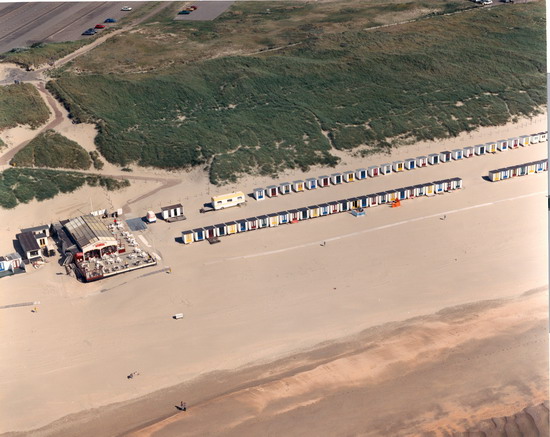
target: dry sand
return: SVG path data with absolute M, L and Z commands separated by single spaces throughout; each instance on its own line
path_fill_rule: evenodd
M 206 177 L 198 171 L 177 173 L 137 170 L 131 175 L 149 177 L 120 192 L 108 193 L 100 189 L 85 188 L 53 200 L 21 206 L 12 211 L 1 211 L 0 252 L 12 251 L 11 241 L 19 228 L 69 217 L 95 209 L 124 206 L 134 217 L 160 205 L 183 201 L 188 220 L 171 224 L 158 222 L 142 234 L 162 260 L 158 266 L 85 285 L 63 275 L 55 260 L 28 274 L 2 279 L 0 306 L 40 300 L 39 314 L 31 314 L 29 306 L 1 309 L 0 398 L 8 400 L 0 414 L 0 431 L 37 429 L 67 414 L 88 410 L 84 415 L 62 420 L 66 424 L 81 417 L 114 430 L 117 423 L 130 428 L 172 413 L 175 402 L 204 403 L 206 415 L 188 411 L 198 435 L 218 435 L 218 429 L 255 436 L 259 429 L 273 429 L 272 436 L 289 426 L 304 426 L 304 434 L 322 424 L 326 412 L 341 404 L 333 422 L 323 424 L 337 436 L 341 426 L 353 426 L 356 410 L 350 407 L 357 387 L 357 402 L 386 411 L 386 419 L 342 431 L 360 434 L 392 422 L 388 417 L 401 411 L 402 426 L 466 428 L 485 418 L 514 414 L 536 399 L 545 400 L 547 383 L 539 369 L 547 363 L 538 354 L 546 351 L 546 342 L 529 343 L 546 318 L 544 292 L 490 310 L 463 309 L 466 318 L 479 314 L 479 325 L 456 325 L 457 333 L 439 333 L 439 315 L 414 321 L 418 333 L 412 350 L 406 338 L 393 337 L 380 328 L 368 340 L 382 346 L 371 353 L 360 344 L 347 363 L 325 352 L 328 368 L 315 367 L 297 379 L 288 379 L 290 398 L 278 395 L 285 380 L 281 375 L 265 386 L 254 380 L 248 393 L 236 392 L 239 415 L 231 402 L 224 405 L 219 395 L 233 386 L 230 381 L 221 386 L 197 377 L 252 364 L 264 364 L 385 323 L 431 314 L 444 308 L 489 299 L 509 298 L 547 284 L 546 173 L 492 184 L 481 179 L 490 169 L 546 157 L 546 143 L 507 152 L 260 202 L 250 201 L 247 207 L 201 215 L 197 209 L 215 193 L 267 185 L 271 180 L 247 178 L 235 186 L 208 189 Z M 400 209 L 374 208 L 359 220 L 345 214 L 226 238 L 216 246 L 200 243 L 185 247 L 175 241 L 183 229 L 265 213 L 453 176 L 463 177 L 465 189 L 441 196 L 404 202 Z M 339 171 L 546 129 L 545 116 L 515 125 L 480 130 L 475 136 L 405 147 L 388 156 L 345 160 Z M 180 388 L 152 396 L 154 409 L 129 410 L 118 419 L 104 420 L 115 407 L 97 408 L 134 399 L 181 383 L 198 384 L 194 392 Z M 464 360 L 501 346 L 500 352 L 457 379 L 441 359 L 461 352 Z M 405 397 L 395 395 L 383 402 L 379 398 L 393 382 L 394 395 L 403 381 L 388 376 L 397 369 L 411 376 Z M 332 172 L 314 169 L 309 173 L 289 172 L 281 181 Z M 448 372 L 440 383 L 433 382 L 431 369 Z M 176 422 L 161 432 L 183 435 Z M 61 435 L 58 427 L 35 435 Z M 141 372 L 133 381 L 125 378 L 132 370 Z M 170 316 L 183 311 L 185 319 L 176 321 Z M 522 345 L 518 352 L 507 348 L 506 344 Z M 171 265 L 171 275 L 160 270 Z M 94 435 L 112 435 L 105 429 Z M 481 320 L 495 320 L 495 327 Z M 498 363 L 503 372 L 492 371 Z M 379 388 L 371 393 L 369 383 Z

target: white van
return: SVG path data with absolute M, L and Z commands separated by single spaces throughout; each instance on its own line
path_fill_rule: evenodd
M 156 222 L 156 214 L 152 211 L 147 211 L 147 217 L 146 215 L 147 221 L 148 223 L 152 223 Z

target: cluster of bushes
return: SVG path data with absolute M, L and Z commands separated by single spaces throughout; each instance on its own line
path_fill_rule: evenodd
M 22 149 L 15 155 L 11 162 L 14 165 L 20 167 L 34 167 L 67 168 L 86 170 L 90 168 L 92 162 L 88 153 L 77 143 L 52 130 L 47 130 L 34 138 Z
M 72 192 L 86 184 L 90 186 L 101 186 L 109 190 L 115 190 L 130 186 L 129 180 L 119 180 L 95 175 L 91 175 L 75 172 L 69 172 L 40 169 L 25 169 L 11 168 L 0 173 L 0 206 L 4 208 L 13 208 L 20 203 L 27 203 L 34 199 L 40 201 L 52 198 L 61 193 L 67 193 Z
M 18 125 L 28 125 L 33 128 L 37 128 L 48 120 L 49 115 L 49 111 L 35 87 L 32 84 L 16 84 L 5 86 L 0 86 L 0 130 L 14 127 Z
M 425 140 L 448 137 L 483 126 L 503 124 L 513 117 L 534 114 L 546 101 L 545 78 L 545 39 L 544 4 L 537 2 L 514 7 L 487 8 L 473 13 L 434 18 L 395 28 L 366 32 L 357 30 L 309 38 L 300 45 L 264 55 L 243 57 L 233 56 L 173 67 L 155 74 L 67 75 L 49 83 L 49 87 L 63 102 L 77 121 L 98 122 L 97 146 L 107 161 L 124 166 L 130 163 L 166 168 L 178 168 L 208 164 L 212 183 L 231 181 L 243 173 L 275 174 L 285 168 L 307 169 L 314 165 L 335 165 L 338 160 L 330 153 L 331 149 L 350 150 L 367 143 L 374 151 L 398 145 L 400 141 Z
M 103 169 L 104 165 L 104 163 L 100 158 L 100 156 L 98 152 L 94 150 L 94 151 L 89 152 L 90 157 L 92 161 L 93 165 L 96 170 L 100 170 Z

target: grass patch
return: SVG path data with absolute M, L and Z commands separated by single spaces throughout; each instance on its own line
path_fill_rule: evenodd
M 52 130 L 47 130 L 34 138 L 22 149 L 18 152 L 11 161 L 11 164 L 20 167 L 40 167 L 81 169 L 86 170 L 90 168 L 92 161 L 88 153 L 77 143 Z
M 66 74 L 48 85 L 78 121 L 97 122 L 99 131 L 96 141 L 100 151 L 108 161 L 123 166 L 133 163 L 164 168 L 178 168 L 208 164 L 212 183 L 232 182 L 241 175 L 253 173 L 274 175 L 286 168 L 308 169 L 313 165 L 335 165 L 339 160 L 330 153 L 332 146 L 345 151 L 366 143 L 370 150 L 385 150 L 402 142 L 449 137 L 484 126 L 504 124 L 513 117 L 532 114 L 546 102 L 545 79 L 545 27 L 543 2 L 490 8 L 449 16 L 436 16 L 418 22 L 366 32 L 355 25 L 344 32 L 329 32 L 321 23 L 326 16 L 311 15 L 313 4 L 278 5 L 265 12 L 267 3 L 239 4 L 223 22 L 241 19 L 266 26 L 272 21 L 301 21 L 292 29 L 304 37 L 300 45 L 255 56 L 228 56 L 184 64 L 176 63 L 153 74 Z M 203 24 L 190 23 L 196 38 L 210 39 L 209 33 L 218 33 L 218 20 Z M 378 7 L 387 15 L 389 9 L 402 8 L 407 15 L 414 6 L 410 1 L 402 6 L 395 3 Z M 342 10 L 342 14 L 353 17 L 364 12 Z M 235 36 L 222 34 L 217 37 L 225 43 Z M 159 44 L 166 48 L 160 34 L 159 41 L 147 40 L 147 44 Z M 258 40 L 271 44 L 266 35 L 258 35 Z M 239 8 L 249 9 L 250 17 L 239 13 Z M 166 28 L 174 29 L 181 24 L 163 23 Z M 140 49 L 134 46 L 136 60 L 141 56 Z M 422 6 L 432 2 L 418 2 Z M 309 16 L 309 22 L 300 19 Z
M 40 201 L 52 198 L 61 193 L 67 193 L 72 192 L 86 184 L 90 186 L 101 186 L 108 190 L 115 190 L 124 188 L 130 185 L 129 180 L 121 180 L 104 177 L 96 175 L 91 175 L 75 172 L 70 172 L 40 169 L 29 169 L 11 168 L 0 173 L 0 207 L 8 209 L 14 208 L 20 203 L 27 203 L 34 199 Z
M 98 152 L 94 150 L 94 151 L 89 152 L 90 158 L 92 161 L 93 165 L 96 170 L 102 170 L 104 166 L 104 162 L 100 159 L 100 156 Z
M 5 62 L 12 62 L 29 69 L 38 67 L 40 65 L 53 62 L 64 57 L 78 49 L 90 43 L 95 37 L 94 38 L 75 41 L 52 43 L 36 43 L 29 47 L 12 49 L 11 51 L 0 54 L 0 61 Z
M 49 111 L 35 87 L 30 84 L 14 84 L 0 87 L 0 129 L 12 128 L 18 125 L 28 125 L 33 128 L 37 128 L 48 120 L 49 115 Z

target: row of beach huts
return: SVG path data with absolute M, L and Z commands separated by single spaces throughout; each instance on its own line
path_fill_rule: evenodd
M 432 182 L 371 194 L 295 209 L 268 214 L 195 229 L 182 232 L 182 240 L 184 244 L 188 244 L 205 240 L 211 241 L 220 237 L 254 230 L 282 225 L 343 212 L 350 212 L 409 199 L 422 196 L 433 196 L 462 188 L 462 178 L 455 178 Z
M 458 149 L 416 157 L 368 167 L 349 171 L 334 173 L 330 175 L 323 175 L 316 178 L 309 178 L 305 180 L 299 180 L 292 182 L 284 182 L 278 185 L 271 185 L 264 188 L 254 188 L 253 197 L 258 201 L 292 193 L 297 193 L 309 190 L 347 183 L 372 177 L 415 169 L 466 158 L 519 148 L 547 141 L 547 131 L 535 134 L 521 136 Z
M 523 176 L 531 174 L 540 173 L 548 170 L 548 160 L 546 159 L 536 161 L 518 165 L 489 171 L 488 177 L 491 182 L 493 182 L 513 178 L 519 176 Z

